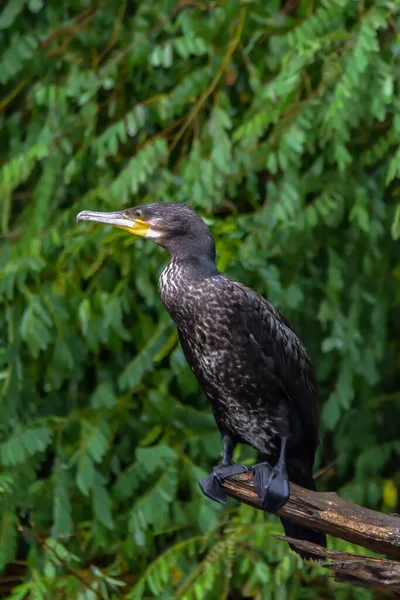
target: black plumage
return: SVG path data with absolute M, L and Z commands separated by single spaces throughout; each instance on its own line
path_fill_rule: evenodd
M 224 443 L 224 459 L 200 485 L 206 494 L 218 501 L 225 502 L 225 495 L 219 484 L 220 480 L 233 473 L 245 471 L 245 467 L 233 464 L 232 453 L 237 442 L 249 444 L 265 456 L 267 461 L 254 466 L 255 485 L 266 511 L 275 512 L 286 502 L 289 494 L 289 480 L 310 489 L 315 489 L 312 471 L 318 439 L 317 389 L 313 366 L 302 343 L 286 320 L 268 301 L 251 289 L 219 273 L 215 264 L 215 244 L 209 228 L 197 213 L 185 205 L 173 203 L 151 203 L 116 213 L 80 213 L 79 219 L 109 222 L 145 237 L 150 237 L 169 252 L 171 260 L 159 279 L 159 290 L 162 302 L 178 328 L 179 337 L 186 359 L 209 400 Z M 326 546 L 326 537 L 322 534 L 282 519 L 286 534 Z M 315 557 L 303 552 L 303 558 Z

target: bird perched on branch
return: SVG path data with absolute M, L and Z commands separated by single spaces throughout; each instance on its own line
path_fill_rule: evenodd
M 312 471 L 318 440 L 317 389 L 313 367 L 302 343 L 286 320 L 268 301 L 251 289 L 221 274 L 215 264 L 215 243 L 208 226 L 196 212 L 184 204 L 160 202 L 145 204 L 118 212 L 105 213 L 82 211 L 76 219 L 114 225 L 141 237 L 150 238 L 169 252 L 171 260 L 159 279 L 159 290 L 162 302 L 175 323 L 186 359 L 210 402 L 223 442 L 223 459 L 210 475 L 199 483 L 202 491 L 212 499 L 224 503 L 227 497 L 220 484 L 224 478 L 246 471 L 248 467 L 233 463 L 233 451 L 237 443 L 247 443 L 264 455 L 266 460 L 253 466 L 254 484 L 264 509 L 271 513 L 278 511 L 289 498 L 289 480 L 310 489 L 315 489 Z M 282 519 L 286 535 L 326 546 L 326 535 Z M 318 558 L 318 556 L 303 552 L 303 558 Z

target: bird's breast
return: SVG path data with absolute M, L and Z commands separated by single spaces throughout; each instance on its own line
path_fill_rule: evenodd
M 161 299 L 167 311 L 178 327 L 182 331 L 191 331 L 195 326 L 201 338 L 203 330 L 205 332 L 213 328 L 218 305 L 218 292 L 216 295 L 212 282 L 202 279 L 189 276 L 184 266 L 177 264 L 172 261 L 164 270 L 161 275 L 159 281 L 159 291 Z

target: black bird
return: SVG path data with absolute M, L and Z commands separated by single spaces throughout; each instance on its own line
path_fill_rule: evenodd
M 317 388 L 312 364 L 302 343 L 286 320 L 268 301 L 251 289 L 221 274 L 215 264 L 215 243 L 208 227 L 196 212 L 184 204 L 160 202 L 145 204 L 118 212 L 105 213 L 82 211 L 76 219 L 115 225 L 141 237 L 150 238 L 169 252 L 171 260 L 159 279 L 159 290 L 162 302 L 178 328 L 180 341 L 188 363 L 209 400 L 223 440 L 223 459 L 210 476 L 200 482 L 201 490 L 212 499 L 224 503 L 227 497 L 219 483 L 230 475 L 246 471 L 247 467 L 233 463 L 233 452 L 237 443 L 249 444 L 269 459 L 252 467 L 255 488 L 265 511 L 276 512 L 289 499 L 289 480 L 309 489 L 315 489 L 312 471 L 318 439 Z M 326 538 L 324 534 L 282 519 L 285 532 L 289 536 L 326 546 Z M 302 558 L 321 558 L 316 555 L 300 551 Z

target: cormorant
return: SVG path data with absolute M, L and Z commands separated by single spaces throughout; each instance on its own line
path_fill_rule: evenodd
M 233 452 L 237 443 L 249 444 L 269 459 L 252 467 L 255 488 L 265 511 L 274 513 L 289 499 L 289 480 L 309 489 L 315 489 L 312 471 L 318 439 L 317 389 L 313 366 L 304 346 L 284 317 L 258 293 L 220 273 L 215 264 L 215 243 L 208 226 L 196 212 L 185 204 L 166 202 L 155 202 L 111 213 L 84 211 L 79 213 L 77 219 L 111 224 L 142 237 L 150 238 L 169 252 L 171 260 L 159 278 L 159 290 L 162 302 L 176 325 L 184 354 L 199 383 L 209 400 L 223 441 L 223 460 L 208 477 L 200 482 L 201 490 L 212 499 L 224 503 L 226 496 L 219 482 L 228 476 L 246 471 L 247 467 L 233 463 Z M 286 535 L 326 546 L 326 538 L 324 534 L 282 519 Z M 298 552 L 305 558 L 321 558 L 306 552 Z

